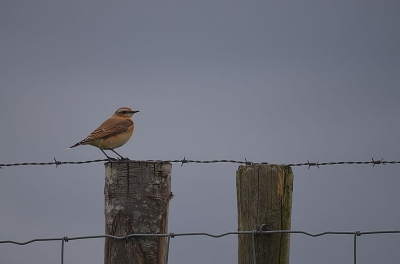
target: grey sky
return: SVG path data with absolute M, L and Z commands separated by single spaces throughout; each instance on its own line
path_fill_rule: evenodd
M 1 136 L 0 163 L 35 162 L 51 162 L 55 156 L 60 161 L 78 161 L 104 158 L 100 150 L 85 146 L 68 151 L 64 149 L 81 140 L 119 107 L 127 106 L 140 111 L 134 118 L 136 126 L 132 139 L 117 152 L 134 159 L 234 159 L 280 163 L 314 162 L 381 159 L 400 160 L 398 151 L 400 126 L 398 121 L 400 90 L 400 4 L 396 1 L 94 1 L 7 1 L 0 1 L 0 104 Z M 37 238 L 104 234 L 103 200 L 104 168 L 101 163 L 83 165 L 64 165 L 57 167 L 5 167 L 0 170 L 0 240 L 24 241 Z M 312 232 L 399 229 L 399 166 L 340 165 L 317 168 L 295 167 L 292 229 Z M 169 231 L 221 233 L 237 229 L 235 177 L 237 164 L 183 165 L 174 164 L 172 171 L 172 189 L 175 195 L 170 204 Z M 220 239 L 192 237 L 174 238 L 171 245 L 170 263 L 237 263 L 236 236 Z M 310 238 L 293 234 L 291 248 L 291 263 L 352 263 L 352 236 Z M 0 245 L 0 263 L 58 263 L 60 255 L 60 243 L 43 242 L 26 246 Z M 360 236 L 357 259 L 361 263 L 398 263 L 400 253 L 397 248 L 400 235 Z M 103 240 L 70 241 L 66 244 L 65 263 L 103 263 Z

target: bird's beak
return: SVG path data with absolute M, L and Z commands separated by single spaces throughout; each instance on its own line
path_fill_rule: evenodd
M 138 112 L 141 112 L 139 111 L 132 111 L 132 114 L 134 114 Z

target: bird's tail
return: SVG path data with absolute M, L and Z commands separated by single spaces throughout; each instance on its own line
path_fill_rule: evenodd
M 68 148 L 65 149 L 68 150 L 72 148 L 76 147 L 80 145 L 82 145 L 82 143 L 80 142 L 78 143 L 77 143 L 73 145 Z

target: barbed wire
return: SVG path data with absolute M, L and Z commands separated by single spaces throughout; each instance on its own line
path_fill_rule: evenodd
M 57 167 L 60 165 L 70 165 L 83 164 L 103 162 L 137 162 L 149 163 L 153 162 L 168 163 L 180 163 L 182 167 L 184 163 L 185 164 L 195 163 L 200 164 L 225 163 L 231 163 L 247 165 L 254 165 L 271 164 L 267 162 L 252 162 L 245 159 L 244 161 L 223 159 L 217 160 L 189 160 L 184 157 L 183 159 L 169 160 L 137 160 L 121 159 L 115 160 L 101 159 L 82 161 L 60 161 L 55 158 L 53 162 L 30 162 L 18 163 L 0 164 L 0 168 L 4 167 L 23 166 L 39 166 L 54 165 Z M 308 161 L 303 163 L 299 163 L 277 164 L 283 166 L 288 166 L 292 167 L 297 166 L 317 167 L 329 165 L 363 165 L 372 164 L 373 166 L 377 165 L 396 164 L 400 164 L 400 161 L 389 161 L 381 159 L 379 160 L 374 160 L 372 157 L 370 161 L 348 161 L 326 162 L 312 162 Z
M 353 258 L 354 264 L 358 263 L 356 259 L 357 247 L 357 237 L 363 235 L 386 234 L 400 234 L 400 230 L 391 230 L 369 231 L 326 231 L 318 233 L 312 233 L 300 230 L 278 230 L 262 231 L 265 225 L 261 225 L 259 229 L 255 229 L 250 231 L 234 231 L 218 234 L 213 234 L 205 232 L 176 233 L 156 234 L 129 234 L 124 236 L 102 235 L 85 236 L 69 237 L 67 236 L 55 238 L 37 238 L 23 242 L 20 242 L 12 240 L 4 240 L 0 241 L 0 244 L 13 244 L 21 246 L 37 242 L 62 241 L 61 250 L 61 264 L 64 264 L 64 254 L 65 242 L 80 240 L 104 238 L 119 240 L 128 240 L 132 238 L 143 237 L 167 237 L 165 263 L 168 264 L 168 259 L 170 242 L 171 238 L 183 236 L 205 236 L 213 238 L 220 238 L 231 235 L 252 235 L 252 241 L 253 263 L 256 264 L 255 236 L 269 234 L 300 234 L 312 237 L 318 237 L 328 235 L 353 235 Z

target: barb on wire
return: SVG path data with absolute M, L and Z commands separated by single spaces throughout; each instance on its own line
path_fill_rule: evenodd
M 312 166 L 317 166 L 315 167 L 319 168 L 319 161 L 315 162 L 317 163 L 312 163 L 307 160 L 308 168 L 308 169 Z
M 373 167 L 377 164 L 381 164 L 385 165 L 385 161 L 384 163 L 383 159 L 379 160 L 376 160 L 376 161 L 371 157 L 373 163 Z
M 54 156 L 54 162 L 56 166 L 57 169 L 58 165 L 62 164 L 59 160 L 58 162 Z
M 217 160 L 190 160 L 185 157 L 183 159 L 171 160 L 117 160 L 112 162 L 138 162 L 149 163 L 153 162 L 170 163 L 180 163 L 181 167 L 187 163 L 207 164 L 222 163 L 232 163 L 246 165 L 257 165 L 270 164 L 267 162 L 254 162 L 248 161 L 245 157 L 245 161 L 235 160 L 229 160 L 225 159 Z M 311 162 L 308 160 L 304 163 L 299 163 L 277 164 L 283 166 L 288 166 L 292 167 L 307 166 L 308 168 L 313 167 L 321 168 L 319 166 L 334 165 L 363 165 L 372 164 L 373 166 L 381 164 L 383 165 L 390 164 L 399 164 L 400 161 L 387 161 L 382 159 L 378 160 L 374 160 L 373 157 L 371 161 L 350 161 L 328 162 Z M 36 166 L 55 165 L 56 167 L 67 164 L 71 165 L 104 162 L 110 162 L 108 159 L 101 159 L 82 161 L 59 161 L 54 156 L 54 161 L 50 162 L 30 162 L 18 163 L 0 164 L 0 170 L 2 167 L 25 166 Z
M 187 162 L 187 161 L 185 157 L 184 157 L 182 161 L 181 162 L 181 168 L 185 162 L 186 164 Z

